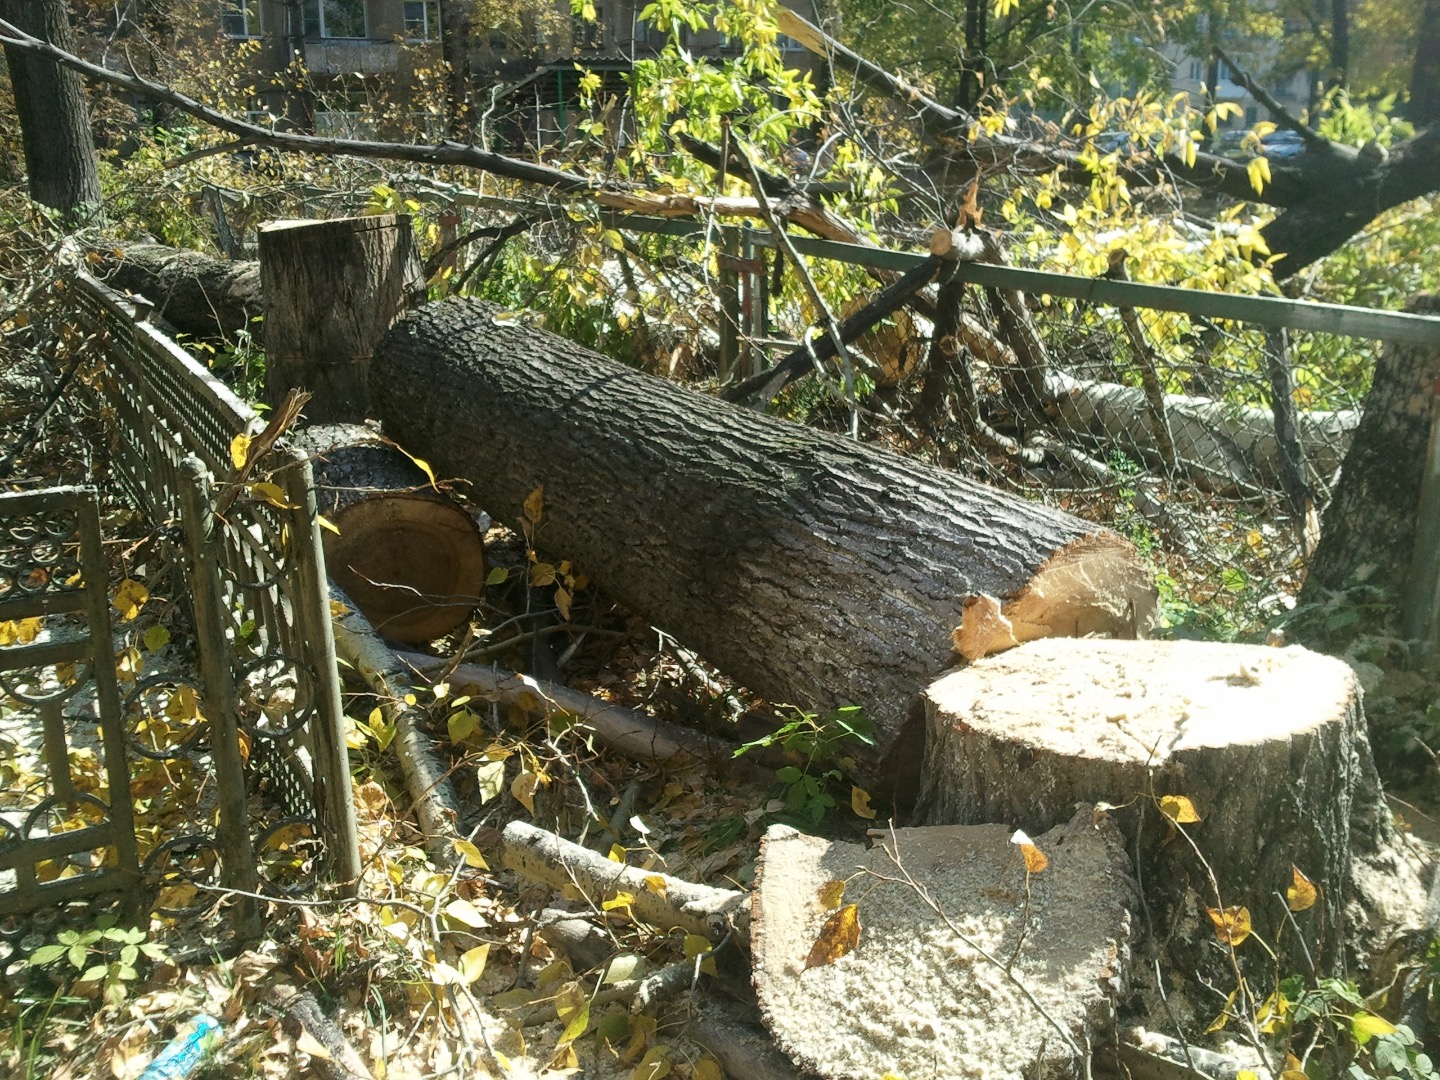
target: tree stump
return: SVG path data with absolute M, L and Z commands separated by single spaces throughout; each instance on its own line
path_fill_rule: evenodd
M 926 824 L 1000 822 L 1035 835 L 1069 818 L 1077 803 L 1106 803 L 1131 848 L 1156 939 L 1177 973 L 1202 972 L 1231 988 L 1235 979 L 1206 909 L 1247 908 L 1256 934 L 1278 952 L 1280 974 L 1336 974 L 1380 945 L 1423 906 L 1418 872 L 1402 855 L 1370 754 L 1356 677 L 1345 663 L 1304 650 L 1191 642 L 1142 642 L 1051 639 L 988 657 L 933 684 L 925 695 L 929 740 L 917 818 Z M 1319 901 L 1288 924 L 1285 893 L 1295 883 L 1294 868 L 1319 888 Z M 1253 943 L 1236 951 L 1263 973 L 1259 985 L 1274 977 L 1273 963 Z M 1188 799 L 1200 820 L 1186 823 L 1184 810 L 1165 796 Z
M 1095 826 L 1090 807 L 1032 843 L 1049 861 L 1044 870 L 1028 874 L 1025 855 L 1003 825 L 900 829 L 880 835 L 874 849 L 804 835 L 784 826 L 772 826 L 762 843 L 750 928 L 754 981 L 762 1016 L 778 1044 L 801 1065 L 825 1078 L 869 1080 L 888 1074 L 910 1077 L 1072 1077 L 1081 1075 L 1089 1046 L 1111 1027 L 1126 978 L 1133 893 L 1120 835 L 1112 825 Z M 853 949 L 831 961 L 834 921 L 846 922 L 850 902 L 860 927 Z M 837 911 L 819 894 L 846 882 Z
M 424 300 L 425 285 L 408 215 L 383 215 L 322 221 L 275 221 L 259 229 L 260 274 L 266 315 L 264 326 L 267 400 L 275 406 L 293 386 L 312 392 L 306 415 L 314 423 L 361 422 L 371 415 L 368 385 L 370 360 L 377 341 L 401 313 Z
M 445 635 L 465 621 L 482 596 L 486 572 L 482 533 L 469 512 L 434 487 L 413 460 L 361 425 L 315 425 L 299 431 L 291 440 L 312 459 L 319 510 L 340 532 L 323 531 L 327 572 L 381 634 L 400 642 L 424 643 Z
M 971 656 L 1045 634 L 1144 632 L 1154 605 L 1153 579 L 1128 540 L 1084 521 L 878 448 L 757 414 L 625 367 L 551 334 L 518 323 L 494 306 L 472 299 L 429 304 L 401 320 L 377 349 L 372 379 L 376 405 L 386 432 L 448 474 L 471 480 L 473 498 L 501 521 L 519 522 L 531 492 L 544 488 L 544 517 L 537 529 L 538 544 L 579 566 L 602 588 L 758 693 L 811 711 L 859 704 L 877 727 L 876 746 L 852 748 L 864 785 L 908 796 L 919 761 L 919 725 L 906 725 L 909 704 L 952 659 L 957 626 L 961 649 Z

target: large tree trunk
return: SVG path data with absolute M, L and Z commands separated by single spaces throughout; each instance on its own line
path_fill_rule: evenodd
M 1035 835 L 1070 819 L 1077 803 L 1104 803 L 1138 859 L 1136 869 L 1156 937 L 1173 973 L 1197 972 L 1234 986 L 1229 958 L 1214 948 L 1216 933 L 1204 909 L 1247 908 L 1256 933 L 1280 954 L 1279 971 L 1338 975 L 1358 960 L 1362 966 L 1389 944 L 1397 928 L 1415 929 L 1424 894 L 1417 866 L 1404 858 L 1371 756 L 1356 677 L 1346 663 L 1305 650 L 1194 642 L 1054 641 L 1036 642 L 979 662 L 934 684 L 925 695 L 930 733 L 918 817 L 925 824 L 1002 822 Z M 1296 928 L 1289 928 L 1284 894 L 1295 882 L 1292 866 L 1320 889 L 1319 903 L 1295 914 Z M 1256 971 L 1255 986 L 1274 976 L 1274 959 L 1252 945 L 1239 950 L 1241 964 Z M 1198 821 L 1166 798 L 1185 798 Z M 1173 835 L 1183 827 L 1195 846 Z
M 258 261 L 229 261 L 195 251 L 154 244 L 120 244 L 97 253 L 103 258 L 104 276 L 112 286 L 143 297 L 153 305 L 155 313 L 180 332 L 201 338 L 232 338 L 241 331 L 251 329 L 251 321 L 263 312 Z
M 583 568 L 598 584 L 760 694 L 810 710 L 860 704 L 878 727 L 877 746 L 857 754 L 866 780 L 914 771 L 920 746 L 903 740 L 907 705 L 951 659 L 953 630 L 963 651 L 974 656 L 1040 635 L 1144 630 L 1154 606 L 1153 584 L 1128 541 L 1085 522 L 881 450 L 761 416 L 631 370 L 551 335 L 516 323 L 491 304 L 455 299 L 411 312 L 381 341 L 372 370 L 372 396 L 387 432 L 444 473 L 469 479 L 475 499 L 500 520 L 517 521 L 531 492 L 544 487 L 545 517 L 536 531 L 540 545 Z
M 293 387 L 312 392 L 306 415 L 314 423 L 360 423 L 371 416 L 368 388 L 369 359 L 378 339 L 403 311 L 424 299 L 425 284 L 408 215 L 382 215 L 321 221 L 278 221 L 262 226 L 259 233 L 261 280 L 265 304 L 266 396 L 273 406 Z
M 79 75 L 44 58 L 7 46 L 4 50 L 24 142 L 28 183 L 32 198 L 72 219 L 94 212 L 99 207 L 101 195 L 83 81 Z M 65 0 L 0 0 L 0 16 L 20 29 L 71 53 L 75 51 Z
M 1389 345 L 1382 352 L 1333 498 L 1323 517 L 1321 539 L 1311 563 L 1301 597 L 1301 605 L 1323 601 L 1325 592 L 1362 583 L 1398 597 L 1407 585 L 1415 540 L 1415 526 L 1431 424 L 1436 382 L 1440 375 L 1440 349 L 1422 345 Z M 1430 314 L 1440 312 L 1440 294 L 1412 298 L 1407 310 Z
M 1440 0 L 1425 0 L 1421 8 L 1407 114 L 1413 124 L 1423 127 L 1440 122 Z

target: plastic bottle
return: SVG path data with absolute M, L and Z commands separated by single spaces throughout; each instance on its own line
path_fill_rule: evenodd
M 180 1027 L 175 1036 L 140 1076 L 137 1080 L 185 1080 L 192 1075 L 218 1042 L 222 1031 L 219 1021 L 202 1012 Z

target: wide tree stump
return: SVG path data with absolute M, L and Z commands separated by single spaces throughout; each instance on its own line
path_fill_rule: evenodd
M 361 422 L 371 416 L 368 382 L 369 365 L 377 340 L 404 310 L 424 301 L 425 283 L 408 215 L 381 215 L 320 221 L 274 221 L 259 229 L 260 274 L 265 306 L 266 397 L 273 406 L 292 388 L 308 389 L 312 395 L 305 414 L 312 423 Z
M 1155 600 L 1151 578 L 1129 541 L 1086 522 L 880 449 L 756 414 L 625 367 L 553 335 L 517 323 L 491 304 L 453 299 L 409 313 L 380 343 L 372 372 L 373 401 L 387 433 L 446 473 L 470 480 L 474 498 L 499 520 L 520 521 L 527 496 L 543 486 L 545 516 L 536 533 L 541 546 L 579 565 L 599 586 L 760 694 L 810 710 L 859 704 L 878 728 L 877 745 L 855 754 L 866 782 L 895 775 L 898 766 L 919 767 L 919 740 L 905 741 L 907 706 L 952 659 L 954 628 L 971 656 L 1045 634 L 1144 632 Z
M 327 572 L 379 632 L 396 641 L 419 644 L 439 638 L 462 624 L 481 600 L 486 573 L 482 533 L 470 513 L 430 483 L 428 476 L 408 457 L 364 425 L 313 425 L 292 436 L 292 441 L 311 458 L 315 478 L 318 509 L 340 532 L 323 531 Z
M 998 822 L 1036 834 L 1069 819 L 1077 803 L 1104 803 L 1131 845 L 1155 934 L 1174 971 L 1207 973 L 1233 986 L 1233 975 L 1206 909 L 1247 908 L 1255 932 L 1280 954 L 1280 973 L 1339 974 L 1347 963 L 1387 937 L 1421 907 L 1418 875 L 1401 855 L 1370 753 L 1357 680 L 1347 664 L 1306 650 L 1191 642 L 1058 640 L 1039 641 L 982 660 L 935 683 L 925 695 L 929 738 L 917 818 L 928 824 Z M 1299 929 L 1287 925 L 1285 893 L 1295 882 L 1295 868 L 1320 889 L 1317 904 L 1293 914 Z M 1271 960 L 1253 943 L 1237 950 L 1273 978 Z M 1185 823 L 1185 810 L 1167 796 L 1187 798 L 1200 820 Z M 1174 817 L 1194 845 L 1175 835 Z
M 1081 1076 L 1087 1048 L 1110 1028 L 1126 980 L 1133 895 L 1121 839 L 1113 825 L 1095 826 L 1086 806 L 1072 820 L 1033 840 L 1049 866 L 1028 876 L 1025 857 L 1005 826 L 914 828 L 876 835 L 882 844 L 871 849 L 807 836 L 785 826 L 772 826 L 762 843 L 750 928 L 754 982 L 763 1018 L 778 1044 L 803 1067 L 833 1080 L 870 1080 L 888 1074 L 911 1077 L 1016 1076 Z M 846 922 L 851 902 L 861 930 L 852 950 L 826 963 L 827 921 Z M 830 883 L 846 882 L 840 908 L 832 912 L 820 895 Z

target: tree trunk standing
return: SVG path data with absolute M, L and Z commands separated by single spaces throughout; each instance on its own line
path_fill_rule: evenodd
M 1346 663 L 1301 649 L 1191 642 L 1064 641 L 1038 641 L 978 662 L 933 684 L 925 696 L 929 738 L 917 819 L 924 824 L 1002 823 L 1035 836 L 1071 818 L 1077 803 L 1109 803 L 1109 815 L 1127 838 L 1158 947 L 1170 956 L 1167 972 L 1204 972 L 1219 985 L 1234 986 L 1228 958 L 1214 948 L 1215 931 L 1204 909 L 1243 906 L 1250 911 L 1255 932 L 1280 954 L 1280 973 L 1339 974 L 1358 959 L 1362 967 L 1389 943 L 1398 924 L 1418 922 L 1424 893 L 1417 866 L 1404 858 L 1371 756 L 1357 679 Z M 1290 930 L 1282 897 L 1294 882 L 1292 865 L 1321 889 L 1319 903 L 1295 915 L 1300 934 Z M 1173 835 L 1160 801 L 1169 795 L 1187 798 L 1200 820 L 1180 823 L 1200 851 Z M 1239 952 L 1243 964 L 1257 964 L 1255 986 L 1274 976 L 1271 957 L 1251 944 Z
M 261 282 L 265 304 L 264 341 L 267 358 L 266 396 L 273 406 L 293 387 L 307 388 L 313 395 L 305 414 L 311 423 L 359 423 L 371 415 L 367 373 L 376 342 L 402 312 L 423 300 L 425 287 L 408 215 L 385 215 L 324 221 L 284 221 L 265 224 L 259 232 Z
M 1424 0 L 1420 14 L 1414 63 L 1410 85 L 1409 102 L 1406 115 L 1417 127 L 1425 127 L 1440 122 L 1440 0 Z
M 8 46 L 4 49 L 24 144 L 28 185 L 33 200 L 59 211 L 70 221 L 77 221 L 99 211 L 101 195 L 84 86 L 81 76 L 44 58 Z M 0 17 L 26 32 L 73 54 L 75 47 L 65 0 L 0 0 Z
M 441 0 L 441 29 L 442 55 L 448 69 L 446 97 L 447 111 L 446 125 L 448 138 L 469 144 L 473 137 L 474 116 L 469 99 L 471 76 L 470 50 L 473 27 L 472 16 L 473 0 Z
M 307 426 L 293 437 L 293 443 L 313 461 L 318 511 L 340 531 L 322 534 L 328 575 L 354 602 L 376 630 L 388 638 L 407 643 L 426 643 L 455 630 L 481 601 L 486 573 L 482 534 L 472 515 L 435 487 L 413 460 L 363 425 L 335 424 Z
M 1416 518 L 1430 429 L 1436 381 L 1440 376 L 1440 347 L 1415 345 L 1389 345 L 1382 352 L 1334 496 L 1323 518 L 1321 539 L 1311 563 L 1300 599 L 1302 605 L 1322 603 L 1326 592 L 1364 583 L 1398 598 L 1406 587 L 1413 551 Z M 1440 313 L 1440 294 L 1413 297 L 1406 310 L 1419 313 Z
M 275 66 L 275 84 L 282 92 L 281 118 L 283 130 L 310 133 L 315 132 L 315 98 L 306 67 L 305 30 L 302 0 L 283 0 L 284 18 L 273 34 L 267 34 Z
M 1331 13 L 1331 31 L 1330 50 L 1333 85 L 1342 88 L 1348 87 L 1349 81 L 1348 77 L 1350 64 L 1349 16 L 1347 0 L 1332 0 Z
M 371 391 L 386 432 L 443 473 L 470 479 L 475 500 L 499 520 L 515 522 L 529 494 L 543 485 L 545 516 L 537 531 L 541 547 L 575 563 L 608 592 L 760 694 L 809 710 L 860 704 L 878 728 L 876 748 L 856 752 L 866 782 L 918 764 L 918 746 L 901 745 L 907 705 L 952 658 L 952 630 L 961 625 L 967 650 L 978 653 L 1049 633 L 1126 632 L 1149 625 L 1154 587 L 1128 541 L 1077 519 L 881 450 L 764 417 L 621 366 L 555 336 L 516 323 L 492 304 L 454 299 L 411 312 L 387 335 L 376 352 Z

